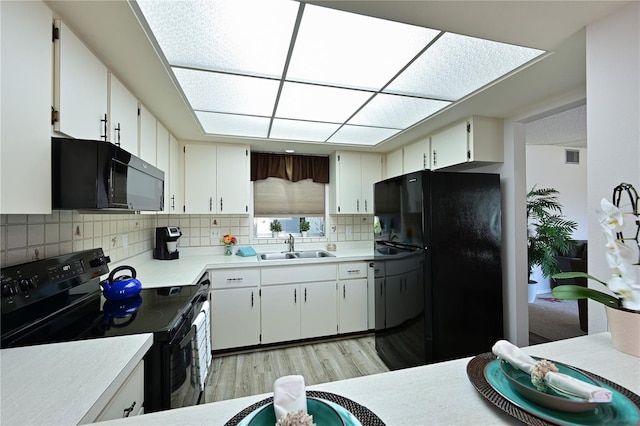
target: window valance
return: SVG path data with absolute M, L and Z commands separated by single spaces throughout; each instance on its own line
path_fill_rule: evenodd
M 263 180 L 271 177 L 275 177 L 295 182 L 307 179 L 311 179 L 315 182 L 322 183 L 329 183 L 329 158 L 321 156 L 298 155 L 252 152 L 251 155 L 251 181 Z

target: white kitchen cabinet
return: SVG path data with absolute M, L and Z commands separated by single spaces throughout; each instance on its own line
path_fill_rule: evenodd
M 377 154 L 338 151 L 331 155 L 330 178 L 330 212 L 336 214 L 372 214 L 374 209 L 373 200 L 373 184 L 382 179 L 382 156 Z
M 260 273 L 258 268 L 223 268 L 209 271 L 212 288 L 210 293 L 211 305 L 211 329 L 212 349 L 217 350 L 257 345 L 260 343 L 260 336 L 261 306 L 259 285 L 260 281 Z
M 183 204 L 183 179 L 184 173 L 180 145 L 177 139 L 171 134 L 169 134 L 169 180 L 168 184 L 169 188 L 169 199 L 165 201 L 166 211 L 173 214 L 181 212 Z M 165 177 L 165 187 L 167 184 L 167 180 Z
M 336 334 L 337 324 L 336 278 L 336 263 L 329 264 L 314 265 L 310 264 L 278 267 L 266 267 L 261 269 L 262 335 L 262 344 L 295 340 Z
M 402 148 L 396 150 L 386 154 L 386 167 L 385 178 L 395 177 L 403 174 L 403 152 Z
M 58 30 L 59 37 L 54 44 L 54 108 L 58 113 L 58 118 L 54 125 L 55 130 L 73 138 L 97 140 L 107 140 L 109 134 L 107 117 L 108 101 L 108 70 L 71 30 L 62 21 L 56 21 L 55 25 Z
M 469 163 L 494 163 L 503 161 L 503 136 L 501 120 L 487 117 L 473 116 L 431 136 L 431 168 L 436 169 Z
M 249 148 L 245 146 L 218 145 L 216 156 L 216 177 L 217 187 L 216 210 L 218 214 L 248 214 L 250 191 L 250 163 Z
M 217 350 L 257 345 L 260 343 L 260 299 L 258 286 L 247 288 L 230 288 L 211 291 L 211 328 L 212 350 Z
M 339 264 L 338 269 L 339 273 L 338 292 L 339 317 L 338 330 L 340 334 L 367 330 L 368 326 L 368 266 L 367 262 L 345 262 Z
M 119 81 L 115 75 L 109 72 L 109 111 L 108 115 L 110 132 L 109 139 L 111 142 L 116 144 L 131 154 L 138 156 L 138 101 L 128 89 Z
M 403 173 L 408 173 L 422 170 L 426 170 L 430 168 L 430 138 L 425 139 L 408 145 L 403 148 Z
M 154 166 L 157 166 L 157 121 L 156 119 L 147 108 L 140 104 L 139 109 L 138 125 L 139 129 L 139 157 Z
M 185 144 L 184 149 L 185 158 L 184 165 L 184 193 L 185 213 L 196 214 L 248 214 L 250 180 L 249 155 L 249 149 L 245 146 L 202 144 Z
M 172 175 L 170 170 L 169 147 L 169 132 L 158 120 L 156 123 L 156 167 L 165 172 L 164 187 L 164 196 L 163 194 L 164 204 L 162 212 L 170 213 L 169 183 L 172 178 Z
M 50 9 L 40 2 L 15 2 L 1 1 L 0 6 L 0 34 L 2 65 L 0 98 L 2 106 L 0 110 L 0 152 L 0 214 L 51 214 L 51 116 L 52 70 L 51 25 L 53 17 Z
M 337 317 L 337 307 L 335 298 L 336 292 L 336 281 L 332 281 L 305 283 L 300 285 L 300 292 L 302 298 L 300 308 L 300 320 L 301 328 L 300 337 L 302 339 L 315 337 L 332 335 L 336 333 Z
M 144 400 L 144 359 L 137 365 L 121 387 L 117 390 L 115 394 L 95 420 L 95 422 L 113 420 L 126 417 L 130 417 L 143 414 Z
M 299 339 L 301 334 L 300 299 L 300 285 L 290 284 L 288 285 L 277 285 L 261 288 L 261 302 L 262 344 L 291 341 Z

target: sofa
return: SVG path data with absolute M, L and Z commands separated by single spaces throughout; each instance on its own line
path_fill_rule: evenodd
M 561 256 L 555 257 L 562 272 L 587 272 L 587 240 L 575 240 L 576 244 L 573 249 Z M 587 306 L 588 306 L 587 299 L 580 299 L 578 302 L 580 329 L 588 333 Z M 587 287 L 587 278 L 573 278 L 571 279 L 564 279 L 552 280 L 551 287 L 554 288 L 559 285 L 563 285 L 572 284 Z

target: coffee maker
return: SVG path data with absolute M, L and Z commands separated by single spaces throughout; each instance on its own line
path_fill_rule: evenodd
M 156 245 L 153 251 L 154 259 L 167 260 L 179 259 L 179 253 L 177 247 L 177 241 L 182 235 L 179 227 L 156 227 Z

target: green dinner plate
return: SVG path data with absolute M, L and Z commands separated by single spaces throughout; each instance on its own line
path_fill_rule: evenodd
M 345 409 L 337 404 L 325 400 L 307 397 L 307 412 L 313 416 L 313 422 L 318 426 L 361 426 L 361 423 L 350 413 Z M 238 424 L 241 426 L 262 426 L 266 425 L 273 426 L 276 422 L 275 412 L 273 408 L 273 403 L 269 403 L 250 414 Z
M 505 375 L 500 365 L 500 359 L 488 362 L 484 370 L 484 376 L 491 387 L 503 397 L 520 408 L 538 417 L 560 425 L 601 425 L 606 423 L 620 425 L 637 425 L 640 421 L 640 411 L 635 404 L 621 393 L 603 383 L 591 381 L 613 392 L 612 403 L 598 404 L 592 410 L 581 412 L 573 412 L 561 411 L 540 405 L 524 397 L 514 389 Z M 555 364 L 560 367 L 560 363 Z M 564 369 L 560 370 L 565 373 Z

